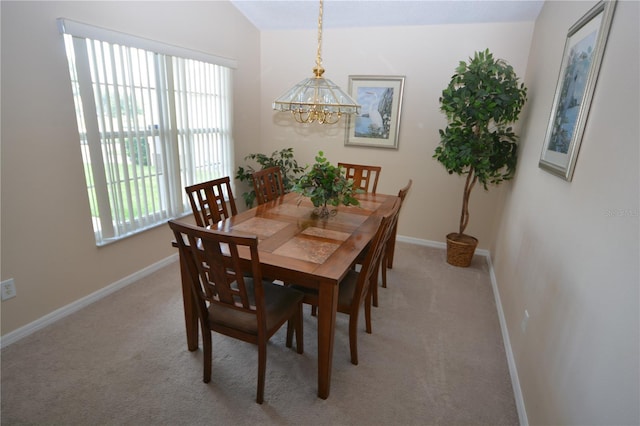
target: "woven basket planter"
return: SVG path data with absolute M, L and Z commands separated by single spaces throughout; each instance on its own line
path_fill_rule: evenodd
M 451 233 L 446 236 L 447 244 L 447 263 L 455 266 L 464 267 L 468 267 L 471 263 L 475 250 L 478 244 L 478 240 L 470 235 L 455 233 Z

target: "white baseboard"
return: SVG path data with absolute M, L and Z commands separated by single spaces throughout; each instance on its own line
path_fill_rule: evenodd
M 417 238 L 398 235 L 396 239 L 397 241 L 404 242 L 417 245 L 425 246 L 437 248 L 446 249 L 446 242 L 442 242 L 430 240 L 419 239 Z M 477 254 L 484 257 L 489 257 L 490 254 L 488 250 L 484 249 L 476 249 L 475 252 Z
M 0 348 L 3 348 L 75 312 L 97 301 L 134 282 L 160 269 L 177 260 L 178 256 L 177 253 L 166 258 L 128 276 L 97 291 L 89 295 L 77 300 L 9 333 L 0 338 Z
M 446 249 L 446 243 L 442 242 L 421 239 L 399 235 L 397 235 L 396 240 L 402 242 L 418 245 Z
M 491 281 L 499 318 L 500 325 L 508 363 L 517 410 L 521 426 L 527 426 L 529 425 L 523 396 L 519 380 L 515 359 L 510 342 L 509 334 L 500 297 L 495 274 L 491 260 L 490 253 L 486 257 L 489 268 Z
M 486 258 L 489 269 L 490 277 L 495 301 L 508 364 L 518 414 L 521 426 L 528 426 L 528 420 L 522 392 L 519 381 L 515 359 L 510 342 L 509 334 L 500 297 L 497 281 L 491 259 L 490 252 L 485 249 L 477 249 L 475 253 Z M 446 249 L 446 243 L 397 235 L 397 241 L 431 247 Z

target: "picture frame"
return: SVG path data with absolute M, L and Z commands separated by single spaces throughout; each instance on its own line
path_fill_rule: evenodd
M 405 76 L 381 76 L 349 75 L 349 93 L 352 97 L 361 107 L 359 114 L 348 117 L 346 127 L 345 146 L 374 147 L 379 148 L 398 149 L 398 141 Z
M 616 4 L 616 0 L 602 0 L 591 9 L 568 30 L 557 84 L 549 122 L 539 163 L 539 167 L 568 181 L 572 179 L 586 123 Z

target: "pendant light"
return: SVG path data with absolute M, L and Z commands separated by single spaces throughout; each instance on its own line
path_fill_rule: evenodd
M 324 71 L 321 56 L 322 34 L 323 0 L 320 1 L 318 24 L 318 39 L 316 65 L 313 69 L 314 77 L 308 78 L 297 84 L 273 102 L 273 109 L 282 112 L 290 111 L 297 122 L 302 123 L 310 123 L 317 122 L 321 124 L 334 124 L 338 122 L 343 114 L 357 114 L 360 107 L 347 93 L 330 80 L 322 77 Z

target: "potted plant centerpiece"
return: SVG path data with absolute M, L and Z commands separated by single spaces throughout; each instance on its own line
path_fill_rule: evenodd
M 353 181 L 346 179 L 344 169 L 333 165 L 324 158 L 324 153 L 320 150 L 318 154 L 315 158 L 316 163 L 311 168 L 308 172 L 304 173 L 293 186 L 292 191 L 301 194 L 301 196 L 308 197 L 315 207 L 314 214 L 320 217 L 325 218 L 335 213 L 338 210 L 330 210 L 329 206 L 337 207 L 338 205 L 343 204 L 347 206 L 352 205 L 359 205 L 359 201 L 353 195 L 359 191 L 353 188 Z
M 513 177 L 515 173 L 517 158 L 517 136 L 509 125 L 517 120 L 526 100 L 526 87 L 521 84 L 512 67 L 503 60 L 495 59 L 488 50 L 476 52 L 468 62 L 461 61 L 450 81 L 439 99 L 442 111 L 448 119 L 448 127 L 439 130 L 440 142 L 433 155 L 446 169 L 451 174 L 466 175 L 463 193 L 461 213 L 458 232 L 447 234 L 447 262 L 456 266 L 469 266 L 478 242 L 477 238 L 464 234 L 469 221 L 469 200 L 472 189 L 478 181 L 487 191 L 489 184 L 498 184 Z

